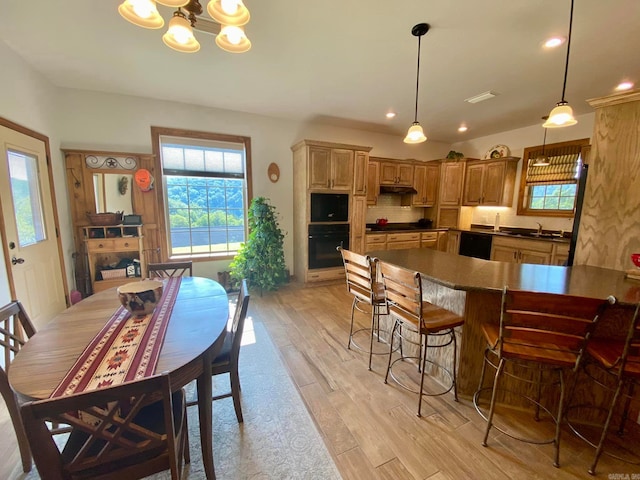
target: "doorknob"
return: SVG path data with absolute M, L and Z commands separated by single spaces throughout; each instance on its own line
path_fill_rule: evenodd
M 12 265 L 15 265 L 24 263 L 24 259 L 22 258 L 16 258 L 14 255 L 11 260 Z

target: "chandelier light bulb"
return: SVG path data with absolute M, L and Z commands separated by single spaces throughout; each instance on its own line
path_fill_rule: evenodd
M 167 31 L 163 36 L 163 41 L 166 45 L 175 50 L 186 53 L 192 53 L 197 52 L 200 48 L 200 44 L 194 36 L 190 23 L 182 12 L 178 10 L 179 11 L 174 12 L 174 15 L 169 23 L 169 27 Z
M 214 21 L 222 25 L 229 26 L 242 26 L 248 23 L 250 19 L 250 14 L 248 10 L 241 0 L 211 0 L 207 6 L 207 11 Z
M 128 21 L 136 25 L 144 28 L 157 29 L 162 28 L 164 24 L 164 20 L 160 15 L 157 9 L 155 1 L 151 0 L 126 0 L 117 8 L 120 15 Z
M 142 18 L 146 19 L 152 16 L 154 10 L 157 12 L 155 5 L 151 1 L 147 0 L 131 0 L 131 1 L 135 14 Z
M 226 14 L 230 15 L 234 15 L 237 11 L 239 7 L 238 3 L 240 3 L 236 0 L 221 0 L 221 5 L 222 9 Z
M 242 27 L 226 25 L 224 25 L 215 39 L 216 44 L 223 50 L 233 53 L 243 53 L 247 51 L 251 48 L 251 43 L 247 37 Z
M 189 0 L 156 0 L 157 3 L 170 7 L 176 8 L 186 6 L 189 2 Z
M 244 35 L 243 31 L 238 27 L 231 26 L 227 26 L 225 29 L 225 34 L 229 42 L 234 45 L 239 45 Z

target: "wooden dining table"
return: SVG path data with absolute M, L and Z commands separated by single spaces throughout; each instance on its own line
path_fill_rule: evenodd
M 198 406 L 203 464 L 207 479 L 214 479 L 212 427 L 212 393 L 211 366 L 212 360 L 221 348 L 225 337 L 229 310 L 227 294 L 220 284 L 210 279 L 198 277 L 183 277 L 167 328 L 156 366 L 155 373 L 168 372 L 173 390 L 178 390 L 195 379 L 197 383 Z M 53 320 L 31 337 L 12 362 L 9 372 L 9 381 L 20 403 L 49 398 L 78 358 L 120 305 L 116 289 L 112 288 L 90 296 L 60 313 Z

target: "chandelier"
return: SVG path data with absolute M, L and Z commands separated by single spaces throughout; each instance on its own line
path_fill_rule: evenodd
M 156 3 L 177 9 L 168 23 L 168 29 L 162 38 L 164 43 L 169 47 L 180 52 L 191 53 L 199 51 L 200 45 L 194 34 L 194 29 L 215 34 L 215 42 L 221 49 L 233 53 L 242 53 L 247 51 L 251 48 L 251 44 L 244 31 L 244 27 L 250 19 L 250 15 L 242 0 L 210 0 L 207 6 L 207 10 L 214 23 L 200 16 L 204 11 L 202 6 L 198 0 L 124 0 L 118 8 L 120 15 L 128 21 L 143 28 L 158 29 L 164 27 L 164 20 L 158 11 Z

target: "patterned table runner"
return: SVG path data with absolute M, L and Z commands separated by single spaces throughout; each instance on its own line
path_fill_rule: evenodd
M 133 316 L 123 306 L 119 307 L 102 329 L 89 344 L 51 395 L 50 398 L 101 388 L 153 375 L 181 282 L 181 277 L 172 277 L 165 282 L 161 299 L 153 313 L 140 317 Z

